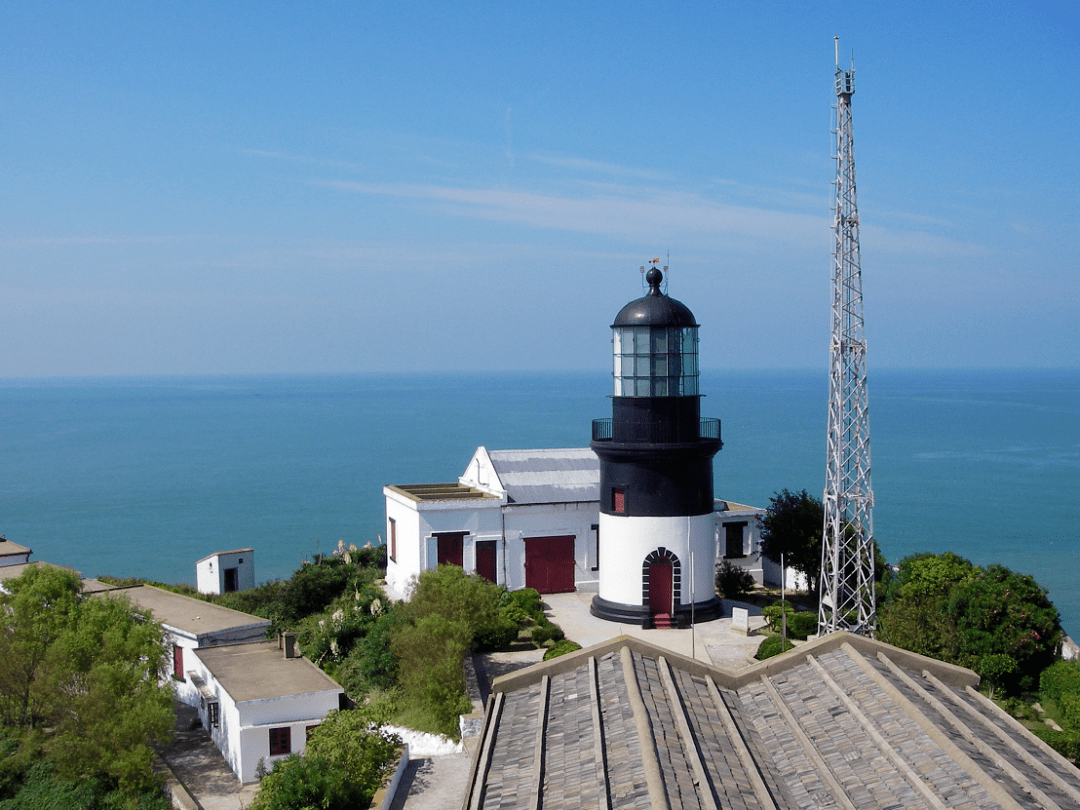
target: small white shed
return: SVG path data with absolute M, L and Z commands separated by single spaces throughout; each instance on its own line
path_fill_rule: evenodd
M 201 559 L 196 563 L 197 589 L 200 594 L 219 594 L 250 589 L 255 587 L 254 561 L 254 553 L 251 547 L 229 551 L 217 552 Z

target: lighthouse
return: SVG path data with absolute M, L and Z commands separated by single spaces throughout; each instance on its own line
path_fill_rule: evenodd
M 698 324 L 689 308 L 661 291 L 663 272 L 655 265 L 647 271 L 648 294 L 623 306 L 612 324 L 613 374 L 612 417 L 593 421 L 591 447 L 600 460 L 600 499 L 598 539 L 599 587 L 590 609 L 599 618 L 653 628 L 679 627 L 719 617 L 722 604 L 714 592 L 716 545 L 713 512 L 713 458 L 722 446 L 719 419 L 700 417 Z

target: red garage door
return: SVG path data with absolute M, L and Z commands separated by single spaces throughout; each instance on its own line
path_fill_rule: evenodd
M 534 588 L 541 593 L 573 592 L 575 588 L 574 583 L 574 536 L 525 538 L 526 552 L 526 587 Z

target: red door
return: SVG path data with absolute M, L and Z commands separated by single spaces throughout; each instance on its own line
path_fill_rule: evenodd
M 478 574 L 483 578 L 493 583 L 497 583 L 496 550 L 496 541 L 478 541 L 476 544 L 476 569 Z
M 541 593 L 573 592 L 575 588 L 574 581 L 574 536 L 525 538 L 526 550 L 526 587 L 534 588 Z
M 438 544 L 438 565 L 448 564 L 463 567 L 463 541 L 464 533 L 455 533 L 453 534 L 442 534 L 437 536 Z
M 673 569 L 670 561 L 660 561 L 649 564 L 649 609 L 650 615 L 665 614 L 670 614 L 672 609 Z

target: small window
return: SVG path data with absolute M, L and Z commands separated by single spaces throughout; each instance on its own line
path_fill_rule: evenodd
M 389 541 L 388 554 L 389 559 L 396 562 L 396 520 L 393 518 L 388 518 L 389 524 L 388 537 Z
M 305 727 L 305 740 L 309 742 L 313 733 L 318 727 L 318 725 L 309 725 Z
M 212 701 L 207 704 L 207 713 L 209 726 L 216 729 L 220 724 L 220 706 L 218 702 Z
M 612 488 L 612 513 L 625 513 L 626 509 L 625 500 L 625 490 L 622 488 Z
M 178 680 L 184 680 L 183 649 L 180 645 L 173 645 L 173 677 Z
M 270 756 L 286 755 L 291 753 L 291 727 L 277 727 L 269 729 L 269 752 Z

